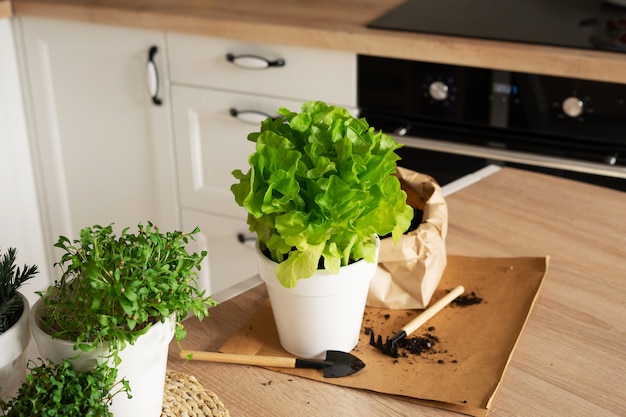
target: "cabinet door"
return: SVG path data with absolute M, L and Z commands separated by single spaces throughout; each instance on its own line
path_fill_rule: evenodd
M 28 132 L 23 103 L 23 93 L 20 87 L 20 75 L 13 33 L 13 19 L 0 19 L 0 182 L 2 186 L 2 197 L 0 197 L 0 251 L 4 252 L 10 247 L 18 248 L 18 264 L 38 265 L 40 273 L 32 279 L 20 290 L 28 299 L 31 305 L 39 298 L 34 292 L 44 291 L 52 282 L 46 255 L 37 197 L 37 191 L 33 170 Z
M 181 204 L 184 208 L 190 208 L 237 218 L 245 218 L 246 212 L 236 204 L 230 187 L 236 180 L 231 174 L 234 169 L 248 170 L 248 157 L 254 150 L 254 143 L 247 140 L 248 133 L 258 131 L 264 115 L 275 116 L 278 108 L 285 107 L 295 111 L 299 110 L 302 102 L 196 88 L 172 86 L 174 128 L 176 145 L 176 152 L 179 170 L 179 184 Z M 231 115 L 233 109 L 239 117 Z
M 205 290 L 220 302 L 237 295 L 261 283 L 256 260 L 255 240 L 244 238 L 251 236 L 245 220 L 213 215 L 192 210 L 182 210 L 183 224 L 184 230 L 192 230 L 197 226 L 202 231 L 196 235 L 193 249 L 197 251 L 206 250 L 208 254 L 201 266 L 199 274 L 200 287 Z
M 29 96 L 40 186 L 40 197 L 43 202 L 49 245 L 61 235 L 76 237 L 80 229 L 89 225 L 115 223 L 116 229 L 151 220 L 165 230 L 180 228 L 180 215 L 178 206 L 168 96 L 163 80 L 167 79 L 164 34 L 160 32 L 66 22 L 50 19 L 22 18 L 23 49 L 28 77 Z M 147 64 L 150 49 L 155 45 L 158 49 L 153 58 L 159 75 L 162 105 L 155 105 L 149 93 Z

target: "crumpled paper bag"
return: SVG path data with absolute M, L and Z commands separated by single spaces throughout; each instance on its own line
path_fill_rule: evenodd
M 367 306 L 391 309 L 422 309 L 427 307 L 439 283 L 446 265 L 446 253 L 445 240 L 448 222 L 448 212 L 441 188 L 431 176 L 397 166 L 396 174 L 400 180 L 402 188 L 407 194 L 407 203 L 414 208 L 423 211 L 422 223 L 414 230 L 404 234 L 396 245 L 391 237 L 381 239 L 378 269 L 370 285 L 367 301 Z

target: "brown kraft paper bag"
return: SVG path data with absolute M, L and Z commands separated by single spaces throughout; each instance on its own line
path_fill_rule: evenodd
M 404 234 L 396 245 L 391 237 L 381 239 L 378 270 L 370 285 L 367 302 L 367 306 L 391 309 L 423 309 L 427 307 L 439 283 L 446 265 L 446 254 L 445 239 L 447 231 L 448 217 L 447 206 L 440 186 L 432 177 L 400 167 L 395 171 L 400 180 L 402 188 L 407 194 L 407 203 L 414 208 L 424 211 L 422 221 L 418 228 Z

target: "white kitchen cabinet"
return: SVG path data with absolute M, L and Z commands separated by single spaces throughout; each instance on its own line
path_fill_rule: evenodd
M 173 84 L 191 85 L 269 97 L 281 97 L 287 99 L 320 100 L 349 107 L 356 107 L 356 54 L 352 53 L 319 49 L 259 43 L 172 33 L 167 33 L 167 39 L 169 52 L 171 80 Z M 228 60 L 229 55 L 235 58 L 241 58 L 244 66 L 258 64 L 263 60 L 273 64 L 282 64 L 264 68 L 243 68 Z
M 261 282 L 250 278 L 257 274 L 254 241 L 245 239 L 251 236 L 246 221 L 246 211 L 235 203 L 230 187 L 236 180 L 230 173 L 237 168 L 245 172 L 248 168 L 247 158 L 254 150 L 254 143 L 247 140 L 248 133 L 259 129 L 262 112 L 272 116 L 278 107 L 285 106 L 298 109 L 302 102 L 273 99 L 265 97 L 172 85 L 173 117 L 178 167 L 178 176 L 184 228 L 200 226 L 201 234 L 197 239 L 200 248 L 208 251 L 207 265 L 202 268 L 200 275 L 205 289 L 219 299 L 225 299 Z M 234 117 L 230 111 L 245 112 L 251 109 L 258 113 Z
M 179 229 L 181 225 L 176 179 L 174 148 L 171 133 L 169 93 L 166 84 L 167 76 L 165 35 L 161 32 L 34 18 L 21 18 L 22 50 L 27 78 L 27 107 L 31 109 L 31 134 L 45 229 L 45 239 L 50 248 L 60 234 L 76 239 L 79 229 L 90 225 L 115 223 L 116 230 L 151 220 L 163 230 Z M 148 86 L 150 78 L 147 70 L 148 56 L 152 46 L 157 48 L 153 58 L 159 78 L 152 87 L 159 87 L 158 96 L 161 106 L 153 102 Z
M 258 273 L 255 255 L 255 240 L 239 240 L 238 235 L 245 237 L 250 235 L 245 220 L 216 215 L 193 210 L 183 209 L 183 227 L 187 230 L 191 230 L 197 226 L 201 231 L 196 235 L 192 248 L 197 251 L 206 250 L 208 255 L 202 263 L 199 275 L 201 289 L 206 290 L 217 301 L 221 302 L 261 283 Z
M 248 133 L 259 130 L 261 121 L 267 116 L 275 116 L 278 108 L 285 107 L 298 112 L 303 102 L 316 99 L 351 108 L 356 107 L 356 55 L 348 53 L 167 33 L 169 66 L 170 70 L 174 132 L 183 223 L 187 228 L 197 224 L 203 232 L 197 240 L 199 248 L 207 250 L 208 258 L 201 272 L 202 282 L 208 283 L 206 289 L 221 301 L 259 283 L 253 240 L 246 224 L 246 211 L 236 204 L 230 188 L 235 180 L 231 173 L 234 169 L 248 170 L 247 158 L 254 150 L 254 143 L 247 140 Z M 271 65 L 263 69 L 242 68 L 229 60 L 228 56 L 243 58 L 247 64 L 259 64 L 259 58 L 285 65 Z
M 18 58 L 14 39 L 12 19 L 0 19 L 0 180 L 2 197 L 0 197 L 0 251 L 4 253 L 10 246 L 17 249 L 17 265 L 37 265 L 40 272 L 20 290 L 28 299 L 31 305 L 39 298 L 34 292 L 45 290 L 52 282 L 43 239 L 36 185 L 33 170 L 33 164 L 24 109 Z
M 261 121 L 267 116 L 275 116 L 278 108 L 283 106 L 297 111 L 301 105 L 301 101 L 270 98 L 254 95 L 178 86 L 172 86 L 173 116 L 181 203 L 183 207 L 233 217 L 246 219 L 246 211 L 236 204 L 230 187 L 236 180 L 231 173 L 235 168 L 246 172 L 248 168 L 248 156 L 255 150 L 255 144 L 247 139 L 248 132 L 259 131 Z M 238 117 L 232 116 L 231 111 L 243 114 Z

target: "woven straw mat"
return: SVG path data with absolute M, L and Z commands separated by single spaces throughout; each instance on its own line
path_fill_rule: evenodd
M 163 403 L 163 410 L 161 417 L 226 417 L 230 417 L 228 411 L 215 393 L 203 387 L 195 377 L 183 373 L 168 370 L 166 376 Z

